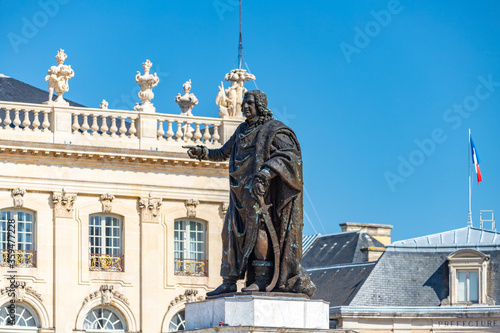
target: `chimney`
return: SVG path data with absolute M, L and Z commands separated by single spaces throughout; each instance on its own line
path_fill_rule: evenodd
M 365 232 L 383 244 L 387 245 L 391 243 L 391 230 L 394 226 L 390 225 L 366 223 L 349 222 L 338 224 L 341 228 L 342 232 L 347 232 L 352 231 L 361 230 Z

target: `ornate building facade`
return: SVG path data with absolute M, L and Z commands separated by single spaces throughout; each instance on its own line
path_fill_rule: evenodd
M 142 102 L 133 110 L 110 110 L 104 100 L 100 108 L 87 108 L 64 100 L 61 95 L 69 90 L 68 81 L 75 73 L 63 63 L 66 56 L 58 52 L 58 66 L 52 66 L 47 77 L 50 89 L 58 94 L 57 99 L 46 101 L 48 93 L 1 75 L 0 116 L 0 156 L 2 163 L 0 194 L 0 248 L 2 252 L 0 292 L 0 332 L 165 332 L 183 329 L 183 311 L 185 302 L 202 299 L 207 291 L 219 285 L 221 281 L 219 274 L 221 252 L 220 235 L 228 197 L 227 164 L 189 159 L 182 145 L 198 143 L 217 148 L 232 134 L 243 118 L 224 114 L 220 118 L 198 117 L 191 114 L 196 99 L 185 86 L 186 95 L 179 98 L 182 115 L 155 112 L 152 89 L 160 81 L 155 74 L 149 74 L 150 62 L 144 62 L 145 75 L 137 74 L 136 81 L 141 87 L 140 98 Z M 15 304 L 15 325 L 7 325 L 10 303 Z M 8 228 L 15 224 L 15 232 Z M 14 284 L 8 280 L 14 275 Z

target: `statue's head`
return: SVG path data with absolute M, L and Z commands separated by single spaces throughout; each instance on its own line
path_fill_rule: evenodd
M 257 115 L 259 116 L 259 120 L 258 123 L 262 124 L 268 120 L 272 119 L 273 114 L 269 108 L 267 108 L 267 98 L 264 92 L 263 92 L 259 90 L 252 90 L 246 92 L 244 98 L 250 95 L 254 97 L 256 107 L 257 111 Z

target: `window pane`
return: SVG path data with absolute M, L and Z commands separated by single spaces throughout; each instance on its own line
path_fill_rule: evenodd
M 469 301 L 474 302 L 478 302 L 478 275 L 477 271 L 473 271 L 475 272 L 468 272 L 469 278 Z
M 458 301 L 461 302 L 465 302 L 466 300 L 466 272 L 457 272 L 457 282 L 458 280 L 457 289 L 457 293 Z

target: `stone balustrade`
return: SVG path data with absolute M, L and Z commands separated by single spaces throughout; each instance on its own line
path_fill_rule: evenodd
M 154 112 L 120 110 L 23 103 L 0 101 L 0 140 L 23 142 L 47 143 L 112 148 L 142 149 L 169 152 L 185 152 L 181 145 L 198 144 L 203 144 L 213 148 L 220 147 L 232 134 L 238 125 L 244 120 L 240 117 L 217 118 L 177 115 Z

